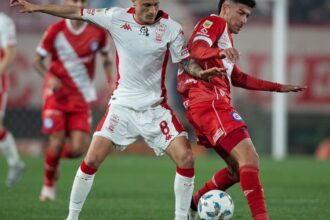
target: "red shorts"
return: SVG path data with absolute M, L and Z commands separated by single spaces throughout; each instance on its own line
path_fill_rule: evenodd
M 50 134 L 61 131 L 66 131 L 67 135 L 73 130 L 77 130 L 89 133 L 91 132 L 91 121 L 92 123 L 91 113 L 89 109 L 84 107 L 82 108 L 67 108 L 54 100 L 50 98 L 46 98 L 45 103 L 42 110 L 42 117 L 43 123 L 42 130 L 44 134 Z
M 8 81 L 8 73 L 5 73 L 0 76 L 0 116 L 3 117 L 4 117 L 6 109 L 8 94 L 7 95 L 8 85 L 7 87 Z
M 0 92 L 0 117 L 4 117 L 6 109 L 7 101 L 7 92 Z
M 220 147 L 227 153 L 230 153 L 233 148 L 242 140 L 250 137 L 245 123 L 237 112 L 232 106 L 227 103 L 216 100 L 214 101 L 196 103 L 192 105 L 189 105 L 188 109 L 186 113 L 188 119 L 193 126 L 197 136 L 198 136 L 198 144 L 203 145 L 206 147 L 214 148 L 216 149 Z

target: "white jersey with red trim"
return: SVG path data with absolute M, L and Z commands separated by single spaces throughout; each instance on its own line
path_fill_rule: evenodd
M 117 104 L 139 110 L 147 109 L 166 100 L 165 77 L 166 67 L 170 53 L 173 63 L 177 63 L 189 57 L 189 53 L 186 47 L 183 33 L 181 25 L 174 21 L 165 12 L 159 11 L 159 18 L 155 24 L 151 25 L 143 25 L 138 23 L 133 16 L 135 12 L 135 8 L 126 9 L 115 7 L 108 9 L 82 9 L 82 15 L 84 19 L 99 25 L 109 31 L 115 43 L 117 59 L 116 61 L 117 67 L 117 86 L 110 100 L 110 104 Z
M 66 96 L 73 101 L 89 103 L 96 100 L 96 91 L 93 84 L 93 81 L 95 73 L 95 58 L 98 51 L 108 52 L 109 48 L 106 31 L 95 25 L 85 23 L 77 30 L 73 28 L 70 20 L 61 20 L 50 26 L 45 33 L 43 38 L 37 48 L 37 54 L 43 57 L 51 56 L 50 66 L 48 72 L 48 76 L 53 75 L 60 79 L 63 86 L 55 93 L 49 92 L 47 80 L 45 82 L 44 97 L 51 95 Z
M 15 46 L 17 42 L 16 37 L 16 30 L 15 25 L 11 18 L 9 17 L 5 14 L 0 12 L 0 62 L 2 61 L 3 57 L 3 49 L 10 46 Z M 7 89 L 7 74 L 1 74 L 0 81 L 0 92 L 5 92 Z
M 2 49 L 6 47 L 16 45 L 16 32 L 15 25 L 11 18 L 10 18 L 6 15 L 4 13 L 0 13 L 0 46 L 1 52 L 0 52 L 2 55 Z

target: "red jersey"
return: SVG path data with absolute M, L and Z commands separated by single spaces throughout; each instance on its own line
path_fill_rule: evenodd
M 45 57 L 49 55 L 51 56 L 50 66 L 45 80 L 44 91 L 44 97 L 46 98 L 52 96 L 58 100 L 66 100 L 66 103 L 76 103 L 80 106 L 88 106 L 88 103 L 96 99 L 96 92 L 93 84 L 93 80 L 95 73 L 95 61 L 96 53 L 99 51 L 107 52 L 108 48 L 107 37 L 107 33 L 101 28 L 91 24 L 85 23 L 83 25 L 79 30 L 75 30 L 69 20 L 60 20 L 60 21 L 50 26 L 47 30 L 37 49 L 37 53 L 42 56 Z M 47 80 L 52 74 L 61 80 L 62 86 L 58 91 L 54 92 L 49 89 L 47 84 Z
M 191 58 L 195 59 L 198 64 L 204 69 L 208 69 L 212 67 L 223 67 L 227 68 L 227 77 L 213 77 L 209 82 L 196 78 L 185 72 L 180 72 L 178 75 L 178 91 L 183 97 L 185 106 L 195 103 L 220 99 L 230 104 L 231 99 L 230 95 L 231 89 L 230 84 L 239 87 L 254 90 L 279 91 L 282 88 L 280 84 L 270 82 L 254 78 L 240 71 L 240 70 L 237 66 L 226 59 L 220 59 L 220 51 L 226 49 L 233 47 L 233 40 L 225 20 L 216 15 L 211 15 L 200 20 L 196 26 L 188 43 L 188 48 L 191 54 Z

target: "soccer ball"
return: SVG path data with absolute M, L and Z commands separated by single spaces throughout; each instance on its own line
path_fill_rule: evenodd
M 234 209 L 234 204 L 232 199 L 226 192 L 219 190 L 211 190 L 203 195 L 200 199 L 198 203 L 198 213 L 201 219 L 204 220 L 229 220 L 233 217 Z

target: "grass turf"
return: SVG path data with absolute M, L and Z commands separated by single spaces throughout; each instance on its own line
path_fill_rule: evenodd
M 109 157 L 98 172 L 91 192 L 81 213 L 80 220 L 110 220 L 114 219 L 125 220 L 173 220 L 174 205 L 173 184 L 175 167 L 169 159 L 165 157 L 160 158 L 143 156 L 129 156 L 118 155 Z M 261 160 L 261 178 L 263 183 L 271 220 L 325 220 L 330 219 L 330 177 L 329 173 L 330 167 L 330 161 L 322 162 L 316 161 L 311 158 L 303 158 L 297 157 L 278 162 L 268 159 Z M 26 164 L 26 170 L 20 182 L 12 188 L 7 188 L 4 184 L 6 173 L 6 165 L 3 158 L 0 162 L 0 181 L 0 220 L 64 220 L 66 216 L 70 192 L 73 178 L 81 160 L 67 161 L 62 161 L 60 178 L 57 187 L 57 199 L 52 202 L 40 202 L 38 198 L 42 184 L 43 158 L 25 158 Z M 196 189 L 204 184 L 216 170 L 224 166 L 224 163 L 214 156 L 196 158 Z M 238 184 L 228 190 L 235 203 L 235 209 L 234 220 L 246 220 L 251 219 L 248 206 Z

